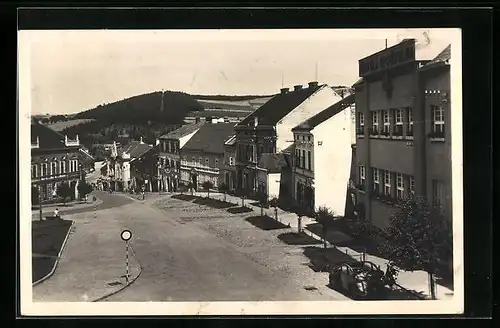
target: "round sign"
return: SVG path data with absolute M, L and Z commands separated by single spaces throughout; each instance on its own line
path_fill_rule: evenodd
M 124 230 L 123 232 L 122 230 L 121 236 L 122 240 L 126 241 L 130 240 L 130 239 L 132 235 L 132 233 L 128 230 Z

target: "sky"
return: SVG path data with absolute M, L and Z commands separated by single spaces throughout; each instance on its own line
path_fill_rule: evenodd
M 420 54 L 427 59 L 432 59 L 451 42 L 449 29 L 438 29 L 398 30 L 394 29 L 336 30 L 151 30 L 100 30 L 20 31 L 19 46 L 24 54 L 19 61 L 20 69 L 29 70 L 27 82 L 30 86 L 31 114 L 49 113 L 54 114 L 70 114 L 93 108 L 99 104 L 108 103 L 140 94 L 163 90 L 181 91 L 192 94 L 256 95 L 266 95 L 278 93 L 280 88 L 316 81 L 332 85 L 351 85 L 358 80 L 358 60 L 385 48 L 386 40 L 389 47 L 406 38 L 417 38 L 417 58 Z

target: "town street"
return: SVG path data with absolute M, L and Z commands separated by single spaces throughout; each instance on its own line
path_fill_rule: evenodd
M 345 297 L 325 287 L 326 275 L 312 291 L 304 288 L 312 282 L 305 276 L 319 275 L 303 264 L 306 260 L 301 257 L 300 246 L 288 246 L 283 244 L 267 231 L 261 231 L 243 220 L 252 213 L 233 215 L 223 210 L 214 209 L 157 195 L 148 195 L 146 201 L 134 200 L 128 204 L 122 200 L 130 200 L 133 196 L 122 194 L 110 194 L 99 192 L 98 197 L 103 200 L 103 207 L 113 202 L 117 207 L 98 212 L 95 219 L 87 215 L 84 229 L 78 227 L 77 219 L 75 234 L 89 234 L 101 231 L 109 226 L 132 230 L 133 236 L 130 243 L 142 268 L 142 273 L 131 286 L 104 301 L 261 301 L 324 300 L 346 299 Z M 231 235 L 231 230 L 241 226 L 241 231 L 254 231 L 251 248 L 234 242 L 202 227 L 197 221 L 223 220 L 229 223 L 226 237 Z M 100 234 L 100 242 L 86 244 L 79 252 L 86 252 L 90 257 L 100 253 L 97 248 L 100 244 L 114 249 L 105 249 L 106 254 L 116 253 L 116 258 L 123 259 L 123 244 L 118 233 L 104 235 Z M 84 271 L 105 271 L 105 264 L 96 258 L 94 269 L 90 258 Z M 155 198 L 161 199 L 170 206 L 165 211 L 154 207 Z M 52 281 L 53 288 L 57 290 L 57 282 Z M 188 217 L 193 218 L 191 222 L 184 221 Z M 103 238 L 109 238 L 109 242 L 104 243 Z M 86 236 L 80 236 L 78 240 L 84 240 Z M 72 272 L 79 271 L 74 266 Z M 275 246 L 268 244 L 272 241 Z

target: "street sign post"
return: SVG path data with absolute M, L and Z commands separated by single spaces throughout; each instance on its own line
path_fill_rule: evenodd
M 126 279 L 126 283 L 128 283 L 129 277 L 129 263 L 128 246 L 128 242 L 132 236 L 132 233 L 129 231 L 131 230 L 123 230 L 121 233 L 121 238 L 124 242 L 125 240 L 126 259 L 126 273 L 125 277 Z

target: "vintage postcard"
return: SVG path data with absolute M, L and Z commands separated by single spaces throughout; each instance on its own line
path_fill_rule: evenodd
M 18 70 L 20 185 L 20 254 L 21 314 L 29 316 L 92 315 L 215 315 L 459 314 L 464 311 L 463 260 L 462 114 L 461 35 L 460 29 L 431 29 L 170 30 L 19 30 Z

